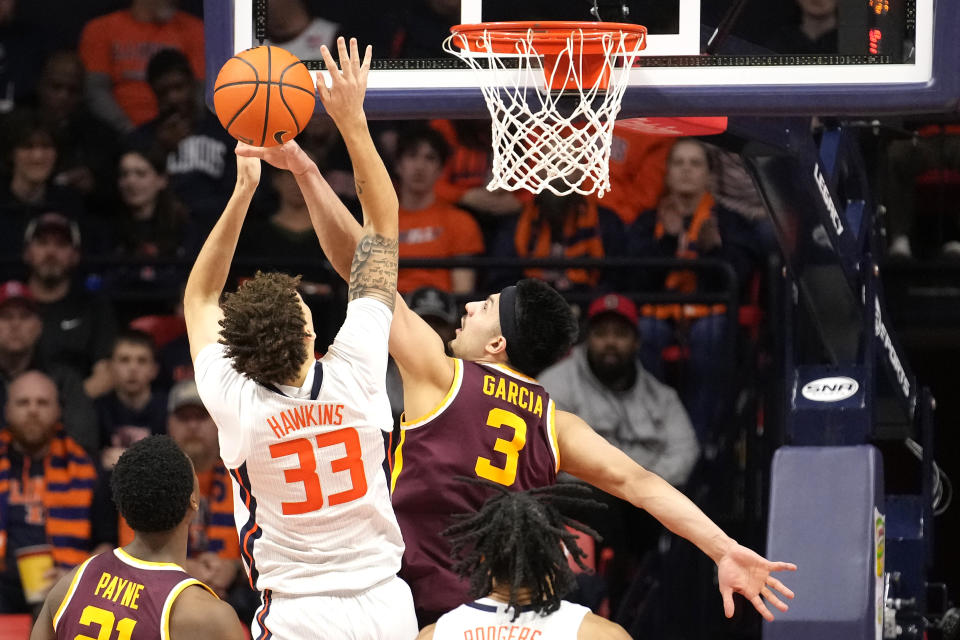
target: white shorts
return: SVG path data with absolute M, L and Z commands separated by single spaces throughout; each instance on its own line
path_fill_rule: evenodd
M 411 591 L 403 579 L 395 578 L 354 596 L 285 595 L 266 592 L 261 594 L 262 604 L 255 615 L 251 630 L 253 640 L 413 640 L 419 634 Z

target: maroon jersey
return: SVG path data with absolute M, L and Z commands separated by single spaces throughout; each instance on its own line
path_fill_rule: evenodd
M 68 591 L 54 616 L 53 623 L 58 640 L 72 640 L 77 637 L 106 638 L 121 640 L 166 640 L 170 638 L 169 627 L 171 611 L 175 600 L 184 589 L 193 585 L 209 588 L 187 574 L 178 564 L 141 561 L 119 548 L 93 557 L 82 564 L 73 578 Z
M 406 546 L 400 575 L 412 588 L 416 608 L 428 611 L 448 611 L 468 601 L 469 584 L 459 579 L 451 570 L 450 545 L 440 533 L 454 522 L 452 515 L 477 511 L 491 494 L 488 488 L 455 480 L 457 476 L 484 478 L 518 491 L 554 484 L 559 464 L 553 403 L 544 388 L 535 381 L 506 367 L 456 360 L 454 381 L 444 400 L 429 414 L 413 422 L 402 422 L 401 438 L 394 456 L 391 487 L 393 505 Z

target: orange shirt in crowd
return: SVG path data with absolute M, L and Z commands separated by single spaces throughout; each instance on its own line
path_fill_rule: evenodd
M 401 207 L 399 211 L 399 258 L 437 258 L 483 254 L 484 248 L 483 236 L 478 224 L 469 213 L 443 202 L 435 202 L 430 206 L 417 211 L 409 211 Z M 400 269 L 398 276 L 398 292 L 406 293 L 424 286 L 431 286 L 448 292 L 452 291 L 450 269 Z
M 556 238 L 552 237 L 551 229 L 547 221 L 541 219 L 538 207 L 532 202 L 527 205 L 518 220 L 514 240 L 516 252 L 519 257 L 540 258 L 556 257 L 575 258 L 603 258 L 604 253 L 599 226 L 599 218 L 597 208 L 592 202 L 586 201 L 574 214 L 568 215 L 563 224 L 562 237 Z M 570 284 L 596 286 L 599 280 L 600 272 L 596 269 L 565 269 L 563 276 Z M 558 282 L 557 273 L 539 269 L 525 269 L 524 276 L 543 279 L 553 283 Z
M 641 212 L 656 207 L 663 190 L 667 156 L 676 138 L 646 134 L 615 126 L 611 145 L 610 176 L 611 189 L 600 200 L 594 193 L 588 197 L 599 206 L 613 210 L 625 225 L 632 223 Z
M 112 79 L 114 99 L 136 126 L 157 117 L 156 99 L 146 80 L 146 71 L 149 60 L 158 51 L 169 48 L 177 49 L 185 54 L 196 77 L 201 80 L 205 75 L 203 21 L 183 11 L 177 11 L 167 23 L 142 22 L 135 20 L 130 10 L 121 10 L 93 19 L 84 27 L 78 49 L 87 72 L 106 73 Z

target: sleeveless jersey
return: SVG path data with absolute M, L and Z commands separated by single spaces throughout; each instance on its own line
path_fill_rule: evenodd
M 416 608 L 428 611 L 448 611 L 468 600 L 469 583 L 460 580 L 451 570 L 450 545 L 440 533 L 455 522 L 451 515 L 475 512 L 492 493 L 488 488 L 456 480 L 457 475 L 484 478 L 519 491 L 554 484 L 559 464 L 553 402 L 546 391 L 534 380 L 503 366 L 456 360 L 454 380 L 445 398 L 433 412 L 415 422 L 402 422 L 400 441 L 394 456 L 391 481 L 393 504 L 406 544 L 401 575 L 412 588 Z
M 392 429 L 392 418 L 385 386 L 388 335 L 392 316 L 388 306 L 366 297 L 350 301 L 345 320 L 332 345 L 300 389 L 262 386 L 237 372 L 219 344 L 206 345 L 195 362 L 198 391 L 218 427 L 221 456 L 234 478 L 234 514 L 243 558 L 253 589 L 269 589 L 279 595 L 354 595 L 395 577 L 404 546 L 392 508 L 382 464 L 384 456 L 382 429 Z
M 100 638 L 116 638 L 120 640 L 166 640 L 170 638 L 170 616 L 175 600 L 188 586 L 197 585 L 213 593 L 206 585 L 191 577 L 178 564 L 144 561 L 127 554 L 121 547 L 89 559 L 80 565 L 53 620 L 57 640 L 72 640 L 79 637 Z
M 558 610 L 546 616 L 522 608 L 519 616 L 513 621 L 513 609 L 507 610 L 507 604 L 488 598 L 482 599 L 462 605 L 439 618 L 433 634 L 434 640 L 537 640 L 577 640 L 579 628 L 589 608 L 562 600 Z

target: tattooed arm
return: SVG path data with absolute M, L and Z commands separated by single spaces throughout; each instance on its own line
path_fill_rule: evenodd
M 373 298 L 380 301 L 393 311 L 395 306 L 397 278 L 398 242 L 396 235 L 391 238 L 377 233 L 367 233 L 360 238 L 356 248 L 351 266 L 348 296 L 348 301 L 363 297 Z

